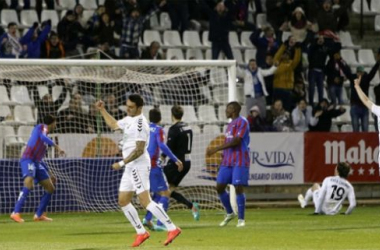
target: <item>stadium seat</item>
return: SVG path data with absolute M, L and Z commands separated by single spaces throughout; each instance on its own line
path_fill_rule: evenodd
M 266 14 L 262 13 L 258 13 L 260 14 L 257 14 L 256 19 L 256 25 L 258 28 L 262 28 L 262 27 L 267 25 L 268 24 L 267 22 L 267 18 Z
M 150 28 L 153 30 L 157 30 L 162 31 L 164 30 L 163 27 L 161 27 L 159 22 L 157 14 L 156 14 L 152 16 L 151 15 L 150 22 Z
M 193 57 L 194 58 L 197 60 L 202 60 L 204 59 L 203 54 L 201 50 L 202 49 L 196 49 L 190 48 L 186 50 L 186 59 L 188 60 Z
M 241 45 L 246 48 L 253 48 L 255 47 L 250 40 L 251 39 L 249 39 L 252 33 L 251 31 L 243 31 L 240 36 Z
M 227 122 L 226 111 L 226 105 L 219 105 L 218 108 L 218 117 L 219 121 L 223 122 Z
M 238 37 L 237 32 L 234 31 L 230 31 L 229 34 L 229 41 L 231 48 L 242 48 L 242 47 L 239 41 Z
M 69 10 L 73 10 L 76 4 L 76 0 L 65 0 L 63 1 L 59 1 L 59 5 L 55 7 L 57 8 L 55 9 L 62 9 Z
M 18 19 L 16 11 L 12 9 L 3 9 L 1 12 L 1 24 L 3 27 L 7 27 L 9 23 L 13 22 L 17 24 L 18 25 L 20 25 L 20 23 Z
M 219 121 L 217 117 L 216 118 L 215 107 L 211 105 L 200 105 L 198 111 L 199 120 L 205 123 L 218 123 Z
M 169 15 L 167 12 L 162 12 L 160 15 L 160 25 L 163 29 L 164 30 L 171 30 L 172 23 Z
M 257 51 L 256 49 L 248 49 L 250 50 L 245 50 L 244 54 L 244 58 L 245 64 L 249 64 L 248 63 L 250 59 L 256 59 L 256 55 Z
M 51 20 L 52 27 L 57 27 L 59 21 L 59 17 L 57 11 L 55 10 L 43 10 L 41 14 L 41 20 L 42 22 L 49 19 Z M 60 1 L 63 2 L 65 1 Z
M 30 98 L 27 87 L 25 86 L 12 86 L 11 89 L 11 101 L 18 104 L 27 105 L 33 105 L 33 103 L 31 99 Z
M 162 42 L 160 34 L 157 30 L 147 30 L 144 32 L 143 39 L 144 43 L 146 46 L 150 46 L 150 45 L 153 41 L 157 41 L 158 42 L 162 45 Z
M 223 126 L 222 133 L 225 133 L 226 129 L 227 131 L 228 124 L 226 124 Z
M 94 10 L 98 8 L 98 6 L 96 2 L 97 1 L 91 0 L 79 0 L 79 4 L 81 4 L 82 5 L 84 9 L 90 10 Z
M 33 116 L 32 108 L 30 106 L 26 106 L 16 105 L 14 111 L 14 121 L 23 124 L 35 124 L 36 122 L 36 121 Z
M 1 85 L 0 86 L 0 104 L 4 104 L 8 105 L 17 104 L 11 101 L 10 100 L 5 86 Z
M 227 85 L 228 81 L 227 74 L 225 70 L 226 69 L 220 68 L 212 68 L 210 71 L 210 79 L 211 85 L 215 86 L 218 85 Z M 228 99 L 227 97 L 226 101 Z
M 377 15 L 375 18 L 374 25 L 375 31 L 380 31 L 380 15 Z
M 241 109 L 240 115 L 244 117 L 247 117 L 248 113 L 247 115 L 247 109 L 245 105 L 243 105 L 242 104 Z
M 47 86 L 45 85 L 38 85 L 37 88 L 39 96 L 40 100 L 41 99 L 47 94 L 49 94 L 49 91 Z
M 245 65 L 242 54 L 240 49 L 238 49 L 234 48 L 233 50 L 232 48 L 233 56 L 234 58 L 239 65 Z
M 6 146 L 14 145 L 15 144 L 19 144 L 19 140 L 18 142 L 17 137 L 14 128 L 11 126 L 1 126 L 4 137 L 4 141 Z
M 33 26 L 34 22 L 39 22 L 37 14 L 38 13 L 34 10 L 22 10 L 20 14 L 21 24 L 23 26 L 28 28 L 32 26 Z
M 173 48 L 169 48 L 167 51 L 166 55 L 166 59 L 169 60 L 183 60 L 184 58 L 184 57 L 183 53 L 181 49 Z M 176 59 L 173 59 L 174 58 Z
M 359 65 L 358 60 L 357 62 L 356 56 L 354 50 L 350 49 L 342 49 L 341 52 L 341 57 L 345 60 L 347 64 L 353 67 L 355 67 Z
M 22 143 L 27 143 L 28 140 L 30 136 L 32 131 L 35 128 L 32 126 L 20 126 L 17 131 L 18 141 Z
M 172 106 L 168 105 L 160 105 L 159 108 L 161 112 L 162 119 L 162 123 L 165 124 L 172 124 L 171 115 L 171 110 Z
M 202 34 L 202 41 L 203 45 L 209 48 L 211 47 L 211 43 L 208 39 L 209 31 L 204 31 Z
M 182 107 L 184 111 L 183 121 L 184 121 L 188 123 L 198 123 L 199 121 L 197 117 L 193 106 L 189 105 L 183 105 Z
M 370 49 L 362 49 L 358 51 L 358 60 L 361 65 L 370 66 L 372 66 L 376 64 L 376 61 L 372 50 Z
M 106 0 L 98 0 L 98 4 L 100 5 L 104 5 L 105 1 Z
M 363 2 L 363 14 L 367 16 L 375 15 L 375 12 L 370 11 L 368 6 L 368 2 L 366 0 L 354 0 L 354 2 L 352 4 L 352 11 L 357 14 L 360 14 L 361 12 L 361 1 Z
M 84 10 L 83 13 L 83 20 L 87 21 L 86 22 L 93 16 L 94 12 L 94 10 Z
M 353 132 L 353 129 L 351 124 L 343 124 L 341 127 L 341 132 Z
M 376 132 L 376 130 L 375 125 L 371 124 L 369 124 L 369 132 Z
M 371 0 L 371 6 L 370 4 L 371 8 L 371 11 L 376 13 L 380 14 L 380 1 L 376 0 Z
M 227 99 L 228 101 L 228 87 L 219 85 L 220 86 L 217 86 L 213 87 L 213 99 L 215 104 L 219 104 L 219 105 L 226 102 Z
M 205 53 L 205 59 L 207 60 L 211 60 L 212 58 L 212 53 L 211 49 L 207 49 Z M 222 52 L 220 53 L 219 54 L 218 59 L 221 60 L 224 58 L 224 53 Z
M 194 48 L 195 47 L 204 47 L 201 42 L 200 39 L 199 33 L 196 31 L 184 31 L 183 35 L 183 39 L 184 45 Z
M 220 134 L 220 127 L 217 125 L 205 124 L 207 125 L 204 125 L 203 129 L 203 133 L 216 134 Z
M 192 123 L 191 128 L 193 132 L 193 133 L 198 134 L 202 133 L 201 132 L 201 130 L 199 126 L 197 125 L 193 125 Z
M 369 96 L 370 100 L 376 100 L 375 94 L 374 91 L 374 86 L 370 86 L 369 89 L 368 94 L 368 98 Z M 370 116 L 372 116 L 371 113 Z
M 339 129 L 339 128 L 336 124 L 332 124 L 331 129 L 330 127 L 330 132 L 340 132 Z
M 349 102 L 349 95 L 348 95 L 346 87 L 343 87 L 342 90 L 342 100 L 344 104 L 348 104 Z
M 8 115 L 12 115 L 11 109 L 10 109 L 8 105 L 1 105 L 0 103 L 0 117 L 4 118 L 8 116 Z
M 180 36 L 178 31 L 174 30 L 166 30 L 165 32 L 164 30 L 163 39 L 164 45 L 168 46 L 172 46 L 179 47 L 183 46 Z
M 339 35 L 343 48 L 360 49 L 361 47 L 362 46 L 358 45 L 353 44 L 352 38 L 350 33 L 349 31 L 343 32 L 345 31 L 341 31 L 340 30 Z

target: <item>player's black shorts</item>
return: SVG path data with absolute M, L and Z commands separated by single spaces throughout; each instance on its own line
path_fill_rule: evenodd
M 175 186 L 178 186 L 182 180 L 186 175 L 189 171 L 191 166 L 191 161 L 187 161 L 183 162 L 183 169 L 180 173 L 178 170 L 178 166 L 173 161 L 169 161 L 167 165 L 164 168 L 164 172 L 166 176 L 168 183 Z

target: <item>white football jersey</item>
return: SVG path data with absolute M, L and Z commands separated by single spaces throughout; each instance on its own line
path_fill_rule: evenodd
M 345 179 L 338 176 L 332 176 L 324 179 L 321 189 L 317 191 L 319 191 L 318 199 L 315 203 L 316 207 L 316 211 L 315 212 L 319 213 L 323 213 L 328 215 L 332 215 L 337 214 L 340 210 L 345 199 L 348 198 L 350 205 L 345 214 L 350 214 L 356 205 L 356 200 L 353 186 Z
M 150 130 L 149 125 L 145 117 L 142 114 L 134 117 L 126 117 L 121 120 L 117 121 L 117 124 L 123 131 L 122 154 L 124 159 L 127 158 L 136 147 L 136 141 L 145 141 L 146 143 L 144 153 L 140 157 L 126 165 L 127 168 L 128 165 L 135 164 L 147 166 L 151 166 L 149 154 L 147 150 L 148 147 Z

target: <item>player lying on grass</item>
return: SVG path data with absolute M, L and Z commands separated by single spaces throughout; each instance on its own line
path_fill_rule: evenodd
M 316 183 L 310 188 L 309 188 L 306 193 L 304 198 L 302 194 L 298 195 L 298 200 L 302 208 L 306 207 L 311 198 L 314 202 L 315 210 L 315 214 L 320 214 L 333 215 L 338 214 L 340 210 L 345 199 L 348 198 L 349 202 L 349 206 L 345 213 L 347 215 L 351 213 L 356 206 L 356 202 L 354 190 L 353 186 L 348 182 L 347 178 L 351 170 L 351 166 L 347 163 L 339 162 L 335 169 L 335 176 L 326 177 L 322 183 L 322 187 Z
M 96 106 L 105 120 L 106 123 L 112 130 L 123 129 L 123 143 L 122 152 L 123 160 L 113 164 L 112 168 L 118 170 L 124 167 L 125 169 L 120 184 L 118 201 L 121 208 L 125 215 L 137 232 L 136 238 L 131 247 L 137 247 L 150 237 L 149 231 L 148 233 L 142 224 L 137 211 L 131 202 L 135 192 L 139 199 L 141 205 L 153 214 L 158 219 L 163 223 L 168 230 L 167 238 L 163 245 L 169 245 L 181 232 L 180 228 L 176 227 L 167 214 L 156 202 L 152 201 L 149 193 L 150 189 L 149 175 L 151 167 L 151 162 L 147 148 L 149 140 L 149 125 L 146 119 L 142 114 L 142 109 L 144 105 L 144 100 L 139 94 L 131 94 L 128 98 L 126 105 L 126 109 L 128 116 L 118 121 L 107 112 L 102 101 L 97 101 Z
M 150 131 L 148 151 L 150 156 L 151 161 L 150 184 L 150 191 L 154 193 L 153 200 L 159 204 L 167 211 L 169 206 L 170 193 L 167 182 L 164 176 L 164 173 L 162 169 L 160 155 L 160 150 L 171 159 L 175 163 L 178 168 L 178 171 L 181 172 L 183 168 L 182 162 L 175 156 L 165 143 L 165 137 L 163 128 L 159 124 L 161 121 L 161 114 L 160 110 L 156 109 L 151 109 L 149 113 L 150 127 Z M 156 226 L 152 222 L 152 213 L 148 211 L 143 221 L 143 225 L 147 227 L 152 230 L 161 231 L 166 230 L 161 221 L 158 221 Z
M 46 164 L 42 162 L 47 150 L 46 145 L 55 147 L 59 155 L 64 155 L 64 151 L 47 136 L 48 133 L 53 131 L 56 127 L 56 117 L 50 115 L 46 115 L 43 120 L 43 124 L 39 124 L 35 126 L 32 132 L 20 161 L 23 181 L 24 179 L 24 186 L 21 191 L 10 218 L 16 222 L 20 223 L 24 222 L 20 214 L 26 200 L 35 183 L 39 183 L 45 190 L 45 192 L 41 199 L 40 204 L 34 216 L 34 221 L 52 221 L 52 219 L 47 217 L 45 213 L 44 213 L 51 199 L 51 197 L 55 189 L 54 182 L 55 184 L 55 177 L 50 173 Z

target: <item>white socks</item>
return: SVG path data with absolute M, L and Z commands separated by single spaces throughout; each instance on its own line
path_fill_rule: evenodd
M 312 199 L 313 195 L 312 189 L 310 188 L 309 188 L 306 193 L 304 198 L 305 202 L 306 206 L 311 199 Z
M 139 234 L 144 234 L 146 231 L 143 225 L 142 224 L 137 212 L 137 211 L 134 206 L 130 203 L 126 206 L 122 207 L 121 208 L 127 218 L 135 229 L 138 235 Z
M 168 230 L 169 231 L 175 230 L 176 228 L 176 227 L 173 222 L 172 222 L 163 208 L 153 201 L 151 201 L 146 208 L 149 211 L 160 221 L 163 223 Z M 136 213 L 137 215 L 137 212 Z

